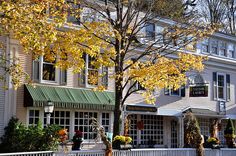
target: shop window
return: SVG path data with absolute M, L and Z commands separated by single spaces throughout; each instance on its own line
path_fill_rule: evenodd
M 132 141 L 133 145 L 137 146 L 138 144 L 138 131 L 137 122 L 138 124 L 137 115 L 135 114 L 131 114 L 133 115 L 129 115 L 130 121 L 130 128 L 128 132 L 130 137 L 132 138 Z
M 213 72 L 213 96 L 214 100 L 225 100 L 229 101 L 230 99 L 230 75 L 228 74 Z
M 81 130 L 79 131 L 83 132 L 83 138 L 86 140 L 92 140 L 96 139 L 97 135 L 97 133 L 93 131 L 93 129 L 91 125 L 92 120 L 90 119 L 93 118 L 98 119 L 98 113 L 96 112 L 75 112 L 74 124 L 74 128 L 75 132 L 77 130 Z
M 105 132 L 109 132 L 110 122 L 109 124 L 110 120 L 110 113 L 102 113 L 102 125 L 104 128 Z
M 142 130 L 141 139 L 141 145 L 147 146 L 151 144 L 150 143 L 153 145 L 162 145 L 164 144 L 163 125 L 163 118 L 162 116 L 152 115 L 141 115 L 141 121 L 143 121 L 144 129 Z
M 94 62 L 96 58 L 94 58 L 86 54 L 84 54 L 83 57 L 85 61 L 85 69 L 79 74 L 80 76 L 79 82 L 80 86 L 89 87 L 94 87 L 100 84 L 106 87 L 108 86 L 108 67 L 102 67 L 98 69 L 93 64 L 93 60 Z
M 198 118 L 198 121 L 200 129 L 202 135 L 206 136 L 210 136 L 210 120 L 206 118 Z
M 32 77 L 34 81 L 34 82 L 45 83 L 53 83 L 57 84 L 66 85 L 67 77 L 67 71 L 62 69 L 59 69 L 55 68 L 55 65 L 56 61 L 51 62 L 51 61 L 46 60 L 44 56 L 43 58 L 42 56 L 34 60 L 33 61 L 33 73 Z
M 29 116 L 28 121 L 28 125 L 37 125 L 39 121 L 40 117 L 40 111 L 38 110 L 29 110 Z
M 66 128 L 69 133 L 70 129 L 70 111 L 54 111 L 51 115 L 50 120 L 50 124 L 54 124 L 58 125 L 62 128 Z M 47 116 L 46 118 L 46 113 L 44 113 L 44 126 L 46 126 L 46 122 Z

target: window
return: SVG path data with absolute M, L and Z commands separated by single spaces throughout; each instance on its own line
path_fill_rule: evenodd
M 51 115 L 50 120 L 50 124 L 56 124 L 63 128 L 66 128 L 68 131 L 69 133 L 70 129 L 70 111 L 54 111 Z M 47 116 L 46 118 L 46 113 L 44 113 L 44 126 L 46 126 L 46 122 Z
M 29 110 L 29 116 L 28 120 L 29 118 L 28 123 L 30 125 L 37 125 L 39 121 L 40 115 L 39 114 L 39 110 Z
M 130 128 L 128 134 L 129 132 L 129 135 L 132 139 L 133 145 L 138 145 L 138 136 L 137 123 L 138 119 L 137 121 L 137 114 L 131 114 L 130 116 L 129 114 L 130 120 Z
M 228 51 L 228 57 L 233 58 L 235 57 L 235 51 L 234 53 L 235 49 L 233 48 L 235 48 L 234 44 L 230 44 L 232 43 L 228 44 L 228 49 L 227 47 Z
M 96 86 L 100 84 L 106 87 L 108 86 L 108 67 L 97 68 L 93 65 L 93 61 L 96 59 L 86 54 L 84 54 L 83 57 L 85 61 L 85 68 L 80 74 L 79 85 L 81 86 L 88 87 L 92 87 Z
M 93 131 L 91 124 L 92 120 L 91 119 L 92 117 L 96 119 L 98 119 L 98 113 L 96 112 L 75 112 L 74 126 L 74 130 L 81 130 L 79 131 L 83 132 L 83 138 L 86 140 L 93 140 L 97 137 L 97 133 Z
M 185 97 L 185 87 L 184 86 L 180 87 L 181 88 L 174 90 L 176 89 L 170 88 L 172 89 L 164 88 L 164 93 L 165 95 L 174 96 L 178 96 Z
M 156 40 L 155 39 L 155 24 L 153 23 L 148 23 L 146 26 L 146 35 L 148 39 Z
M 227 56 L 226 46 L 226 42 L 220 42 L 220 47 L 219 52 L 220 56 Z
M 218 54 L 218 41 L 216 40 L 212 40 L 211 43 L 211 53 L 214 54 Z
M 201 51 L 207 53 L 209 53 L 209 39 L 205 39 L 202 43 L 201 47 Z
M 141 115 L 141 121 L 143 121 L 144 125 L 144 129 L 142 130 L 141 139 L 141 144 L 144 145 L 149 145 L 147 144 L 151 141 L 156 143 L 155 144 L 159 145 L 163 145 L 164 140 L 163 142 L 164 137 L 163 132 L 163 118 L 162 116 L 152 115 Z
M 104 128 L 105 132 L 109 132 L 110 122 L 109 124 L 110 120 L 110 113 L 102 113 L 102 125 Z
M 33 61 L 33 69 L 32 80 L 33 78 L 34 82 L 45 83 L 53 83 L 62 85 L 66 85 L 67 79 L 67 71 L 62 69 L 55 68 L 55 65 L 56 61 L 52 62 L 48 61 L 43 57 L 42 56 L 34 60 Z
M 228 74 L 213 72 L 213 97 L 216 101 L 217 100 L 221 99 L 229 101 L 230 99 L 230 75 Z
M 210 120 L 206 118 L 198 118 L 199 127 L 200 127 L 201 134 L 206 136 L 210 136 Z
M 43 56 L 42 69 L 43 67 L 42 72 L 42 80 L 52 81 L 56 81 L 56 73 L 55 62 L 56 61 L 52 62 L 47 61 Z
M 66 0 L 66 2 L 69 6 L 67 20 L 67 22 L 70 22 L 74 24 L 80 24 L 80 17 L 77 15 L 79 14 L 78 11 L 80 8 L 80 4 L 79 6 L 78 2 L 76 2 L 73 0 Z
M 132 85 L 131 91 L 137 90 L 140 91 L 145 90 L 145 89 L 140 83 L 136 81 L 137 82 L 131 81 L 130 84 L 131 87 Z M 135 83 L 135 84 L 134 85 L 134 83 Z M 135 86 L 132 86 L 133 85 Z

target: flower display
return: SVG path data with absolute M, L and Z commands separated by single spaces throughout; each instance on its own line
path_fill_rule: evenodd
M 82 138 L 83 134 L 80 130 L 76 130 L 72 140 L 73 141 L 73 145 L 72 149 L 75 150 L 80 150 L 81 146 L 81 144 L 83 141 L 83 136 Z
M 114 137 L 113 142 L 119 141 L 120 142 L 124 144 L 126 144 L 131 143 L 132 139 L 131 137 L 127 136 L 118 135 Z
M 58 135 L 59 133 L 60 142 L 63 143 L 68 139 L 68 134 L 67 129 L 61 129 L 60 131 L 59 129 Z
M 214 137 L 210 137 L 207 141 L 208 143 L 215 144 L 219 144 L 220 143 L 219 139 Z

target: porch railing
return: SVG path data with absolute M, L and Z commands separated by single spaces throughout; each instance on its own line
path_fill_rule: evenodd
M 113 152 L 113 156 L 196 156 L 195 149 L 178 148 L 172 149 L 174 148 L 169 148 L 161 149 L 157 148 L 159 149 L 142 149 L 122 150 L 114 150 Z M 56 152 L 54 153 L 50 151 L 38 152 L 30 152 L 12 153 L 8 153 L 0 154 L 0 156 L 104 156 L 105 154 L 104 150 L 83 150 L 79 151 L 73 151 L 64 153 L 62 152 Z M 224 148 L 220 149 L 205 149 L 205 156 L 236 156 L 236 149 L 233 149 Z

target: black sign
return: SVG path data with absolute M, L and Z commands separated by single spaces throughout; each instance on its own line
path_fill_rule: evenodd
M 190 86 L 190 97 L 207 97 L 208 95 L 208 86 Z
M 155 107 L 151 107 L 139 106 L 135 106 L 127 105 L 126 107 L 126 111 L 132 111 L 147 112 L 157 112 L 157 108 Z

